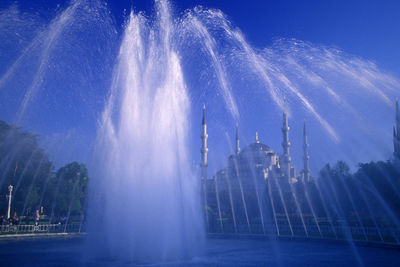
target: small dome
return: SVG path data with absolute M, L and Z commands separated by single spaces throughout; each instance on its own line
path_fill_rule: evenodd
M 249 145 L 243 149 L 242 153 L 246 153 L 263 152 L 269 152 L 271 151 L 270 147 L 265 144 L 258 142 L 256 142 Z

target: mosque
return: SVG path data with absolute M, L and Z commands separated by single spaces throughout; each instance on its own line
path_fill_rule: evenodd
M 289 133 L 290 128 L 288 124 L 288 118 L 286 110 L 283 111 L 283 124 L 282 128 L 283 140 L 282 144 L 283 154 L 279 157 L 268 145 L 261 143 L 258 139 L 258 133 L 256 132 L 255 142 L 241 150 L 238 132 L 238 127 L 236 127 L 236 141 L 235 154 L 230 156 L 228 162 L 228 167 L 217 172 L 217 177 L 226 174 L 231 178 L 238 176 L 243 177 L 254 176 L 258 179 L 265 180 L 269 178 L 276 178 L 291 184 L 301 180 L 305 182 L 310 181 L 309 159 L 308 150 L 309 145 L 308 142 L 305 121 L 303 131 L 304 168 L 302 172 L 298 174 L 295 168 L 291 164 Z M 205 110 L 203 106 L 203 111 L 202 128 L 203 132 L 201 136 L 202 141 L 201 156 L 201 176 L 202 180 L 207 180 L 207 152 L 208 154 L 207 141 L 208 137 Z
M 280 156 L 267 145 L 260 142 L 256 133 L 255 141 L 242 149 L 240 147 L 238 132 L 238 127 L 236 127 L 236 142 L 235 153 L 228 158 L 227 167 L 220 170 L 211 178 L 207 178 L 207 152 L 208 154 L 207 141 L 208 136 L 206 119 L 205 108 L 203 105 L 202 131 L 201 138 L 202 142 L 201 153 L 201 176 L 203 196 L 203 201 L 206 208 L 206 220 L 209 222 L 210 210 L 218 210 L 219 217 L 225 210 L 233 221 L 238 220 L 235 225 L 239 224 L 242 219 L 242 224 L 247 225 L 254 224 L 254 220 L 259 222 L 269 216 L 261 215 L 266 212 L 265 207 L 265 200 L 269 198 L 272 202 L 274 198 L 285 198 L 285 203 L 288 203 L 287 199 L 292 198 L 291 194 L 293 185 L 300 181 L 307 183 L 311 180 L 310 174 L 307 133 L 305 122 L 303 132 L 303 154 L 304 168 L 299 174 L 291 163 L 290 149 L 288 116 L 285 108 L 283 112 L 283 118 L 282 131 L 283 139 L 282 144 L 283 152 Z M 286 207 L 280 206 L 273 212 L 287 212 L 293 205 Z
M 303 134 L 304 168 L 299 174 L 291 163 L 290 149 L 289 132 L 290 128 L 288 122 L 288 118 L 286 108 L 283 113 L 283 124 L 282 129 L 283 139 L 282 143 L 283 153 L 280 157 L 268 146 L 262 143 L 258 140 L 258 134 L 256 133 L 255 142 L 247 146 L 241 151 L 238 133 L 238 127 L 236 127 L 236 141 L 235 154 L 230 156 L 228 160 L 228 164 L 227 168 L 221 170 L 211 179 L 220 178 L 227 176 L 230 180 L 240 178 L 244 181 L 251 179 L 251 175 L 257 180 L 264 181 L 268 179 L 277 179 L 288 184 L 292 184 L 300 180 L 306 182 L 310 182 L 309 158 L 308 149 L 309 145 L 308 142 L 305 121 L 304 123 Z M 208 154 L 207 141 L 208 136 L 206 120 L 205 107 L 203 107 L 202 132 L 201 139 L 202 139 L 201 156 L 201 180 L 209 180 L 207 176 L 207 152 Z
M 201 151 L 201 171 L 202 199 L 208 231 L 263 233 L 267 229 L 274 229 L 274 227 L 265 227 L 266 223 L 270 225 L 276 224 L 285 225 L 296 224 L 296 220 L 311 212 L 311 207 L 301 201 L 311 196 L 303 195 L 315 186 L 310 175 L 307 131 L 305 121 L 303 131 L 303 167 L 301 171 L 297 172 L 291 161 L 290 150 L 288 114 L 285 107 L 283 112 L 282 131 L 282 152 L 280 156 L 267 145 L 260 142 L 257 134 L 254 142 L 241 149 L 239 140 L 238 129 L 236 125 L 236 144 L 234 154 L 229 156 L 226 167 L 216 172 L 212 177 L 208 177 L 207 170 L 208 163 L 207 158 L 208 151 L 207 144 L 208 139 L 205 107 L 203 105 L 202 131 L 201 138 L 202 142 Z M 393 128 L 394 160 L 400 161 L 400 112 L 396 98 L 396 120 Z

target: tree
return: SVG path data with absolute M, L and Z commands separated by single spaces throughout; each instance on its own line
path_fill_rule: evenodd
M 12 211 L 16 211 L 20 215 L 29 213 L 34 207 L 40 203 L 41 193 L 45 186 L 46 178 L 50 176 L 54 167 L 47 155 L 38 143 L 38 136 L 22 130 L 19 128 L 8 124 L 0 120 L 0 189 L 3 199 L 0 209 L 0 214 L 6 214 L 7 210 L 6 200 L 4 196 L 7 192 L 10 184 L 14 186 L 13 192 Z
M 8 206 L 6 195 L 8 191 L 8 186 L 13 185 L 13 192 L 11 213 L 17 212 L 17 216 L 26 215 L 31 215 L 43 205 L 45 214 L 57 216 L 76 215 L 82 215 L 86 199 L 88 180 L 88 171 L 85 165 L 75 162 L 68 164 L 54 172 L 54 166 L 45 152 L 39 145 L 38 140 L 38 136 L 6 123 L 0 120 L 0 194 L 1 198 L 0 205 L 0 214 L 6 215 Z
M 369 200 L 375 212 L 381 217 L 387 217 L 388 215 L 386 211 L 391 211 L 398 218 L 400 218 L 400 209 L 398 203 L 400 203 L 400 172 L 396 165 L 390 161 L 383 162 L 382 160 L 377 162 L 372 162 L 363 164 L 359 164 L 359 168 L 354 176 L 363 186 Z
M 72 215 L 82 215 L 84 212 L 84 208 L 86 200 L 87 195 L 88 177 L 88 171 L 85 165 L 75 162 L 68 164 L 58 170 L 56 174 L 52 180 L 52 198 L 54 202 L 52 209 L 55 216 L 64 216 L 70 213 Z

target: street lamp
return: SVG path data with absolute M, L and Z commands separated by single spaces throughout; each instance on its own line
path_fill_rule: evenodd
M 9 185 L 8 190 L 9 190 L 9 194 L 8 198 L 9 198 L 8 204 L 8 208 L 7 219 L 10 219 L 11 201 L 12 195 L 13 186 L 11 185 Z

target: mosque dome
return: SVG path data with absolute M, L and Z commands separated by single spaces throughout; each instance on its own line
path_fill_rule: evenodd
M 272 151 L 269 146 L 260 142 L 255 142 L 251 144 L 250 144 L 246 147 L 243 149 L 242 153 L 246 153 L 263 152 L 272 152 Z

